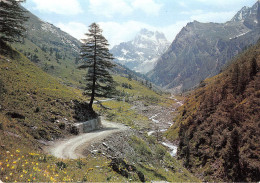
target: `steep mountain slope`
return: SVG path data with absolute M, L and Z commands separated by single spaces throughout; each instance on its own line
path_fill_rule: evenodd
M 252 8 L 244 8 L 234 16 L 232 20 L 223 24 L 213 23 L 201 23 L 196 21 L 187 24 L 176 37 L 167 52 L 160 57 L 154 69 L 148 75 L 155 83 L 168 89 L 176 89 L 173 91 L 179 91 L 191 88 L 198 84 L 202 80 L 208 77 L 216 75 L 227 62 L 229 60 L 248 46 L 256 43 L 259 38 L 259 28 L 258 24 L 260 12 L 259 3 L 258 1 Z
M 116 59 L 116 62 L 120 63 L 137 72 L 143 73 L 147 73 L 149 71 L 153 69 L 156 61 L 168 48 L 170 44 L 165 37 L 163 33 L 155 32 L 150 31 L 146 29 L 142 29 L 133 40 L 128 42 L 124 42 L 120 44 L 115 46 L 111 49 L 111 53 L 113 54 Z
M 26 15 L 30 19 L 26 22 L 25 26 L 27 30 L 26 37 L 21 44 L 14 44 L 13 46 L 18 50 L 24 54 L 27 58 L 35 63 L 46 72 L 56 77 L 61 79 L 65 84 L 70 85 L 80 85 L 79 81 L 82 81 L 83 71 L 76 69 L 76 65 L 75 62 L 77 62 L 76 58 L 78 57 L 80 49 L 80 42 L 68 34 L 51 24 L 43 21 L 31 13 L 29 11 Z
M 179 138 L 178 157 L 184 160 L 184 165 L 199 175 L 204 176 L 204 180 L 245 182 L 247 181 L 252 182 L 260 180 L 260 145 L 259 141 L 260 131 L 260 54 L 260 41 L 258 44 L 246 51 L 239 57 L 222 73 L 201 83 L 200 87 L 191 94 L 185 104 L 180 110 L 181 114 L 176 118 L 176 122 L 167 133 L 168 138 L 174 139 Z

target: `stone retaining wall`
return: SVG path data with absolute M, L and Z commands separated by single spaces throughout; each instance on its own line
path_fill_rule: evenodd
M 86 133 L 91 131 L 100 129 L 102 127 L 101 118 L 102 117 L 97 117 L 99 118 L 91 120 L 84 122 L 77 123 L 74 125 L 79 131 L 79 133 Z

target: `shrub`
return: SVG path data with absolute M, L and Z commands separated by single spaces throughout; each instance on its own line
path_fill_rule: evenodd
M 58 126 L 61 130 L 64 130 L 66 126 L 65 123 L 59 123 Z
M 79 133 L 79 129 L 77 127 L 73 126 L 72 126 L 70 130 L 70 133 L 76 135 L 80 134 Z
M 67 168 L 67 164 L 62 161 L 58 162 L 57 161 L 56 166 L 61 170 L 63 170 Z

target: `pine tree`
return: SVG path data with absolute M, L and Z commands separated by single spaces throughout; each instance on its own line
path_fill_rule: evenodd
M 251 60 L 250 67 L 250 79 L 254 79 L 252 78 L 257 74 L 258 70 L 258 66 L 257 63 L 256 58 L 254 58 Z
M 26 11 L 22 9 L 22 8 L 19 3 L 24 2 L 24 0 L 18 0 L 20 1 L 14 0 L 0 0 L 0 41 L 11 42 L 21 42 L 21 37 L 24 37 L 24 34 L 23 34 L 26 30 L 23 25 L 26 20 L 27 22 L 28 16 L 27 18 L 24 14 Z
M 83 39 L 84 43 L 81 47 L 81 56 L 83 63 L 79 68 L 82 69 L 87 69 L 86 82 L 86 88 L 84 92 L 85 95 L 90 95 L 91 97 L 89 105 L 90 109 L 94 110 L 92 107 L 95 97 L 109 97 L 115 94 L 115 88 L 116 84 L 113 79 L 109 71 L 115 65 L 110 62 L 114 59 L 108 48 L 109 45 L 107 40 L 102 34 L 102 30 L 98 24 L 94 23 L 89 26 L 89 33 L 84 34 L 89 38 L 84 40 Z

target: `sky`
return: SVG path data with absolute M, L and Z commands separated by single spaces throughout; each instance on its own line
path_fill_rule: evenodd
M 132 40 L 137 33 L 143 28 L 154 31 L 163 32 L 168 40 L 172 42 L 175 37 L 186 24 L 193 21 L 223 23 L 231 19 L 242 7 L 247 6 L 252 7 L 258 0 L 28 0 L 22 5 L 42 20 L 53 24 L 78 39 L 84 38 L 84 34 L 88 32 L 88 28 L 91 23 L 95 22 L 99 24 L 103 30 L 103 34 L 108 41 L 111 47 L 120 43 Z

